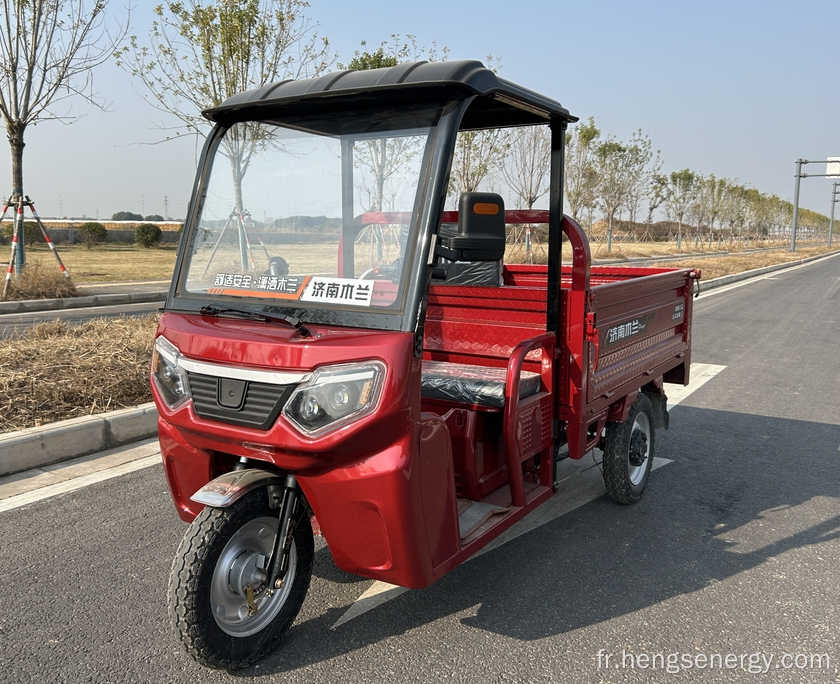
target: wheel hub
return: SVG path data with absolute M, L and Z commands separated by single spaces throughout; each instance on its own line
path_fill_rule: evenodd
M 232 562 L 228 578 L 231 590 L 247 600 L 247 588 L 249 584 L 258 595 L 262 589 L 263 577 L 264 573 L 262 567 L 265 563 L 265 556 L 256 552 L 243 552 Z
M 227 635 L 238 638 L 244 638 L 256 634 L 268 626 L 278 614 L 288 599 L 297 571 L 297 556 L 295 542 L 291 546 L 285 582 L 282 586 L 271 589 L 267 587 L 263 578 L 268 559 L 273 547 L 278 519 L 272 516 L 263 516 L 246 522 L 231 536 L 219 555 L 211 578 L 209 600 L 212 614 L 217 626 Z
M 636 467 L 643 465 L 647 457 L 647 443 L 648 445 L 647 435 L 642 430 L 637 430 L 633 432 L 630 440 L 629 455 L 629 462 L 631 466 Z

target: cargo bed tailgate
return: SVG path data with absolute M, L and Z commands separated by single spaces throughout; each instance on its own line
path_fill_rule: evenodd
M 636 389 L 685 362 L 684 382 L 688 382 L 688 368 L 691 327 L 692 270 L 684 269 L 642 275 L 645 269 L 631 269 L 626 280 L 617 280 L 592 287 L 589 299 L 589 317 L 595 328 L 591 336 L 596 350 L 590 357 L 586 404 L 623 395 L 628 386 Z M 593 282 L 597 282 L 595 269 L 593 269 Z

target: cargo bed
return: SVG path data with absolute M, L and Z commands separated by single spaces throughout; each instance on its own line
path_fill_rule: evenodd
M 559 291 L 560 317 L 553 361 L 554 415 L 567 441 L 571 458 L 579 458 L 597 443 L 607 421 L 621 422 L 639 391 L 650 392 L 652 397 L 662 397 L 660 413 L 665 417 L 663 382 L 689 383 L 692 295 L 699 272 L 693 269 L 592 266 L 586 237 L 578 225 L 566 216 L 561 227 L 572 245 L 573 263 L 562 266 Z M 548 285 L 548 266 L 504 264 L 500 286 L 433 284 L 430 289 L 424 341 L 424 360 L 497 368 L 507 367 L 509 356 L 518 343 L 545 331 Z M 507 223 L 540 223 L 548 220 L 547 212 L 508 211 Z M 525 371 L 540 372 L 544 365 L 540 351 L 531 351 L 522 366 Z

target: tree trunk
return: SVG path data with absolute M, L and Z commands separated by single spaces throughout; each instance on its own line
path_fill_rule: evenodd
M 25 146 L 24 139 L 25 124 L 17 122 L 7 122 L 7 135 L 10 146 L 12 166 L 12 189 L 11 198 L 13 207 L 23 196 L 23 151 Z M 25 266 L 26 261 L 25 254 L 24 234 L 22 216 L 18 217 L 15 209 L 13 209 L 13 217 L 14 225 L 18 227 L 18 238 L 14 265 L 15 275 L 19 276 Z
M 234 198 L 235 204 L 234 211 L 236 215 L 236 222 L 238 233 L 241 271 L 245 273 L 248 269 L 247 245 L 245 229 L 244 216 L 245 211 L 242 192 L 242 178 L 241 163 L 239 157 L 234 157 L 232 154 L 229 159 L 230 161 L 232 177 L 234 188 Z
M 11 151 L 12 171 L 12 195 L 14 199 L 23 194 L 23 150 L 25 146 L 24 139 L 24 135 L 25 125 L 15 122 L 8 122 L 6 128 Z

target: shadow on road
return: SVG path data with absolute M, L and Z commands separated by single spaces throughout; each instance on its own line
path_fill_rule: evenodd
M 840 538 L 840 500 L 836 483 L 840 480 L 840 425 L 822 424 L 679 406 L 672 411 L 672 432 L 659 434 L 658 455 L 676 460 L 654 474 L 644 500 L 635 506 L 621 507 L 602 497 L 454 570 L 428 589 L 408 592 L 334 630 L 330 629 L 347 608 L 330 609 L 318 617 L 294 626 L 278 650 L 254 669 L 236 673 L 248 677 L 290 671 L 333 658 L 470 608 L 476 614 L 461 620 L 464 625 L 524 641 L 540 639 L 606 621 L 705 587 L 747 571 L 793 549 L 832 542 Z M 319 574 L 327 573 L 332 581 L 355 581 L 337 570 L 321 560 Z M 745 435 L 756 448 L 744 449 Z

